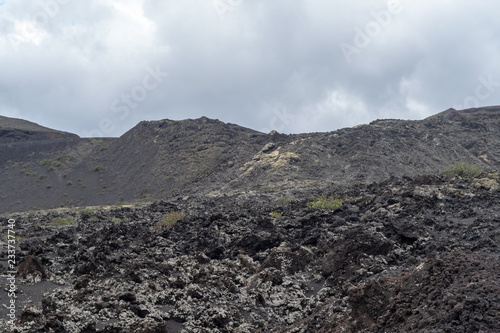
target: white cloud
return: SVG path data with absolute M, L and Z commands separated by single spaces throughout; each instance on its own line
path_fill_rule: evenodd
M 325 131 L 330 131 L 345 127 L 350 127 L 370 121 L 370 113 L 368 108 L 360 98 L 342 89 L 334 89 L 327 92 L 323 99 L 313 104 L 306 106 L 303 110 L 299 110 L 293 119 L 289 127 L 289 132 L 302 132 Z
M 257 129 L 269 129 L 272 125 L 286 132 L 325 131 L 385 117 L 416 119 L 457 105 L 473 94 L 480 76 L 500 79 L 500 23 L 495 16 L 500 4 L 492 0 L 486 0 L 480 5 L 465 0 L 436 2 L 400 0 L 403 11 L 394 16 L 348 64 L 339 45 L 344 42 L 353 43 L 357 28 L 363 29 L 377 21 L 375 14 L 388 9 L 388 1 L 354 1 L 302 0 L 291 3 L 285 0 L 221 1 L 231 5 L 221 18 L 211 0 L 160 1 L 156 0 L 91 0 L 83 2 L 55 0 L 32 1 L 26 0 L 10 0 L 0 7 L 0 110 L 15 109 L 28 120 L 48 119 L 45 125 L 79 133 L 96 128 L 103 118 L 111 118 L 116 126 L 112 135 L 119 135 L 142 119 L 172 119 L 195 118 L 203 115 Z M 113 101 L 141 83 L 148 65 L 171 73 L 127 118 L 119 119 L 110 111 Z M 26 35 L 27 30 L 32 33 L 29 42 L 18 42 L 18 49 L 14 50 L 8 37 Z M 479 102 L 485 105 L 500 104 L 500 89 Z M 48 9 L 50 19 L 40 25 L 33 21 Z

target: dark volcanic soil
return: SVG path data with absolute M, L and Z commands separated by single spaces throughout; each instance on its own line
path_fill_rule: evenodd
M 21 142 L 50 140 L 65 139 L 74 140 L 79 138 L 77 135 L 65 132 L 50 129 L 25 120 L 0 116 L 0 144 L 14 143 Z
M 430 176 L 415 178 L 391 179 L 385 182 L 347 187 L 329 188 L 326 194 L 335 194 L 344 199 L 343 206 L 334 211 L 307 208 L 307 203 L 321 193 L 311 191 L 301 193 L 303 200 L 287 200 L 278 192 L 205 199 L 194 197 L 136 207 L 95 208 L 91 211 L 52 211 L 13 215 L 20 239 L 18 284 L 20 289 L 32 294 L 33 303 L 19 307 L 15 326 L 7 325 L 5 307 L 0 314 L 0 327 L 9 332 L 326 332 L 500 332 L 500 174 L 496 173 L 481 179 L 464 180 Z M 166 212 L 186 212 L 186 217 L 169 227 L 155 228 L 156 224 Z M 33 288 L 48 281 L 64 285 L 37 296 Z M 56 217 L 73 218 L 75 222 L 68 225 L 49 225 Z M 2 292 L 0 303 L 7 304 L 7 295 Z M 6 226 L 8 216 L 3 216 L 1 225 Z

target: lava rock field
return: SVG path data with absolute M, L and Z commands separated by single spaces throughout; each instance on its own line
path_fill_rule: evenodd
M 326 192 L 304 191 L 292 199 L 279 192 L 265 193 L 250 193 L 212 198 L 194 196 L 136 206 L 38 211 L 1 216 L 3 226 L 9 218 L 15 220 L 18 239 L 18 313 L 14 325 L 8 324 L 5 305 L 0 309 L 0 327 L 7 332 L 237 332 L 241 333 L 274 332 L 500 332 L 500 173 L 490 173 L 479 180 L 433 176 L 394 178 L 378 183 L 329 188 Z M 344 200 L 342 206 L 334 210 L 313 209 L 306 204 L 321 194 L 334 195 Z M 164 226 L 157 224 L 170 212 L 182 212 L 186 215 L 178 221 Z M 2 290 L 0 304 L 8 302 L 7 293 Z M 56 224 L 63 219 L 72 223 Z M 2 267 L 2 275 L 6 275 L 7 267 Z

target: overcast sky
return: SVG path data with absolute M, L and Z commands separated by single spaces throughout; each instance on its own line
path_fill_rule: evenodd
M 204 116 L 266 132 L 275 129 L 283 133 L 330 131 L 383 118 L 420 119 L 452 107 L 459 108 L 500 104 L 500 2 L 496 0 L 444 0 L 440 1 L 422 0 L 176 0 L 0 0 L 0 115 L 26 119 L 48 127 L 72 132 L 82 136 L 119 136 L 142 120 L 198 118 Z

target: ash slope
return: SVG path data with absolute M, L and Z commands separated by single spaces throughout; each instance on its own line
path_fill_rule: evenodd
M 432 176 L 415 178 L 393 179 L 386 182 L 332 189 L 323 193 L 341 195 L 345 201 L 342 207 L 334 211 L 308 209 L 305 204 L 316 196 L 313 192 L 303 192 L 301 200 L 285 200 L 275 193 L 161 202 L 141 207 L 95 208 L 90 212 L 71 210 L 12 215 L 23 239 L 19 253 L 20 268 L 18 284 L 27 300 L 20 309 L 15 327 L 8 327 L 1 311 L 0 323 L 7 331 L 26 332 L 214 332 L 320 332 L 500 332 L 500 173 L 495 173 L 480 179 L 464 180 Z M 165 212 L 182 211 L 188 215 L 170 228 L 154 228 Z M 28 288 L 34 281 L 39 286 L 49 282 L 64 284 L 44 295 Z M 65 226 L 50 226 L 56 217 L 74 218 L 75 223 Z M 0 293 L 1 301 L 6 302 L 6 293 Z
M 266 142 L 266 135 L 238 126 L 204 118 L 194 120 L 142 122 L 119 138 L 104 138 L 71 140 L 63 139 L 0 145 L 0 165 L 3 175 L 8 181 L 0 190 L 2 201 L 2 211 L 18 211 L 65 206 L 78 206 L 112 204 L 121 201 L 130 201 L 171 196 L 175 191 L 182 192 L 193 183 L 203 181 L 209 173 L 218 173 L 222 182 L 235 174 L 229 169 L 238 170 L 239 165 L 252 157 Z M 214 188 L 220 184 L 203 183 Z
M 43 140 L 66 139 L 75 139 L 79 137 L 74 134 L 53 130 L 39 125 L 25 120 L 0 116 L 0 144 Z
M 4 178 L 9 180 L 0 190 L 2 201 L 1 212 L 70 206 L 96 205 L 155 198 L 159 199 L 190 195 L 208 195 L 214 197 L 251 191 L 285 191 L 288 196 L 293 196 L 294 191 L 310 188 L 320 188 L 334 184 L 368 183 L 396 177 L 436 173 L 453 163 L 463 161 L 474 163 L 488 171 L 500 170 L 500 107 L 490 107 L 460 111 L 449 110 L 420 121 L 380 120 L 368 124 L 327 133 L 314 133 L 295 135 L 285 135 L 277 133 L 264 134 L 239 126 L 205 118 L 180 121 L 169 120 L 142 122 L 119 138 L 95 139 L 68 139 L 32 141 L 13 144 L 0 144 L 0 165 Z

